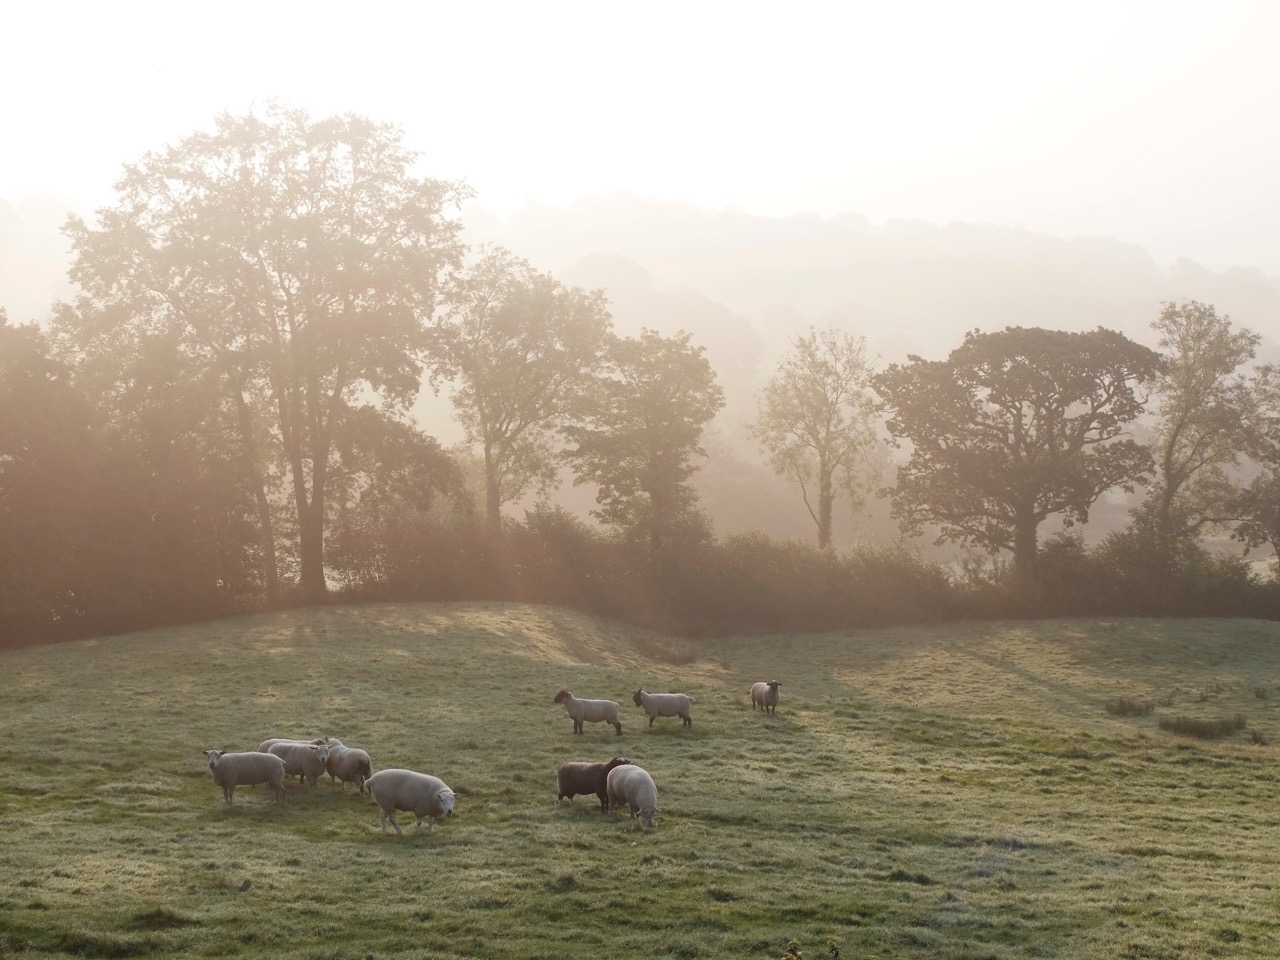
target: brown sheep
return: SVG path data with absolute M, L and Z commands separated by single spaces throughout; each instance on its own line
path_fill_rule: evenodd
M 567 797 L 571 803 L 575 795 L 595 794 L 600 801 L 602 813 L 608 811 L 607 778 L 610 771 L 619 766 L 632 763 L 627 758 L 615 757 L 608 761 L 602 762 L 568 762 L 560 765 L 557 772 L 558 788 L 558 801 Z

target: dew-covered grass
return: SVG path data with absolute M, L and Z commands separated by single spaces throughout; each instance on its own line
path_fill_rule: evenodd
M 793 939 L 808 958 L 825 956 L 832 937 L 845 958 L 1266 957 L 1280 956 L 1280 808 L 1275 801 L 1280 679 L 1280 624 L 1251 621 L 1048 621 L 685 641 L 537 605 L 423 604 L 297 610 L 0 655 L 0 957 L 539 958 L 779 958 Z M 229 808 L 208 775 L 203 749 L 247 750 L 275 736 L 335 736 L 370 751 L 376 767 L 403 766 L 442 776 L 458 793 L 457 815 L 428 834 L 382 835 L 375 805 L 350 788 L 290 786 L 283 806 L 264 788 L 242 788 Z M 554 769 L 566 759 L 605 759 L 620 752 L 651 771 L 661 794 L 656 830 L 619 815 L 601 816 L 593 796 L 557 804 Z M 596 723 L 580 737 L 553 696 L 561 688 L 622 703 L 624 736 Z M 662 718 L 651 728 L 629 695 L 639 687 L 694 694 L 693 728 Z M 1171 716 L 1205 721 L 1243 717 L 1245 726 L 1209 740 L 1159 729 Z M 761 678 L 783 681 L 777 716 L 752 711 L 747 688 Z M 1148 712 L 1107 709 L 1120 701 L 1152 706 Z

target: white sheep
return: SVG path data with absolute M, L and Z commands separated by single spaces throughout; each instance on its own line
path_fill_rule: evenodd
M 658 716 L 669 717 L 680 716 L 683 726 L 692 726 L 690 706 L 696 701 L 693 697 L 682 693 L 649 693 L 641 689 L 634 693 L 632 699 L 635 704 L 642 707 L 649 717 L 650 728 Z
M 284 786 L 285 766 L 283 759 L 268 753 L 254 752 L 227 753 L 221 750 L 206 750 L 205 754 L 214 783 L 223 789 L 225 803 L 232 803 L 236 787 L 243 785 L 269 784 L 278 800 L 283 802 L 285 798 Z
M 424 819 L 428 820 L 428 833 L 432 830 L 435 820 L 441 817 L 453 817 L 456 794 L 438 777 L 407 770 L 394 768 L 378 771 L 365 782 L 380 809 L 381 832 L 385 833 L 388 820 L 399 835 L 404 836 L 394 816 L 397 810 L 412 811 L 417 818 L 414 833 L 418 832 Z
M 267 753 L 283 759 L 287 776 L 297 775 L 301 781 L 305 780 L 310 786 L 315 787 L 319 776 L 326 772 L 326 766 L 329 750 L 328 746 L 324 744 L 280 742 L 270 745 Z
M 307 744 L 313 744 L 320 745 L 326 743 L 325 738 L 319 738 L 308 740 L 285 738 L 270 738 L 262 742 L 257 749 L 260 752 L 266 753 L 270 751 L 270 747 L 274 745 L 283 743 L 304 745 Z
M 363 796 L 365 790 L 365 783 L 372 773 L 370 755 L 363 749 L 346 747 L 338 738 L 329 737 L 326 741 L 328 752 L 326 768 L 331 780 L 341 781 L 345 790 L 345 783 L 354 782 Z
M 607 779 L 607 794 L 610 810 L 617 810 L 624 802 L 628 807 L 632 818 L 641 817 L 645 825 L 651 827 L 655 826 L 655 817 L 658 812 L 656 786 L 650 774 L 642 768 L 633 764 L 617 766 L 609 772 Z
M 605 722 L 614 726 L 618 736 L 622 734 L 622 726 L 619 720 L 619 705 L 616 701 L 593 699 L 578 699 L 566 690 L 560 690 L 552 702 L 563 704 L 574 725 L 574 733 L 579 734 L 583 733 L 583 722 Z
M 768 713 L 776 713 L 776 706 L 780 700 L 780 681 L 762 681 L 754 683 L 750 690 L 754 712 L 758 707 Z

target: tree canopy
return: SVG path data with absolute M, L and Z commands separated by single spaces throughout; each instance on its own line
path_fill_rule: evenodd
M 577 473 L 575 483 L 597 483 L 600 509 L 594 513 L 602 522 L 648 544 L 655 553 L 671 545 L 681 532 L 698 523 L 695 493 L 687 482 L 697 468 L 692 458 L 704 455 L 700 442 L 703 430 L 724 404 L 723 393 L 702 348 L 695 346 L 687 332 L 666 338 L 647 328 L 638 338 L 615 339 L 608 350 L 604 374 L 596 381 L 591 403 L 584 405 L 581 420 L 564 431 L 573 445 L 567 454 Z
M 827 548 L 831 545 L 833 504 L 839 492 L 844 492 L 854 509 L 861 504 L 866 485 L 877 474 L 873 453 L 878 444 L 873 418 L 877 400 L 869 388 L 873 370 L 867 354 L 865 339 L 830 327 L 820 332 L 811 327 L 806 335 L 797 336 L 760 396 L 758 417 L 750 432 L 767 452 L 773 470 L 799 486 L 804 503 L 816 525 L 818 547 Z
M 572 418 L 586 387 L 600 365 L 612 326 L 604 293 L 565 286 L 503 248 L 489 251 L 450 284 L 448 306 L 434 328 L 435 344 L 431 362 L 433 379 L 453 381 L 452 401 L 469 443 L 479 447 L 484 464 L 486 517 L 492 533 L 501 530 L 501 507 L 534 490 L 544 491 L 554 485 L 559 465 L 558 428 Z
M 335 430 L 352 409 L 376 395 L 389 409 L 404 408 L 420 388 L 428 322 L 435 307 L 440 272 L 460 258 L 459 224 L 444 215 L 465 193 L 457 184 L 415 177 L 410 171 L 416 156 L 402 145 L 399 130 L 351 115 L 314 120 L 302 111 L 272 108 L 265 117 L 221 115 L 211 132 L 196 133 L 125 168 L 115 205 L 99 211 L 97 228 L 73 218 L 67 225 L 73 248 L 72 277 L 88 294 L 76 340 L 83 345 L 126 328 L 136 340 L 164 330 L 178 337 L 179 349 L 194 365 L 219 377 L 224 390 L 255 415 L 239 418 L 246 458 L 262 471 L 261 451 L 278 444 L 291 480 L 301 588 L 310 598 L 325 594 L 324 541 L 326 494 Z
M 1151 470 L 1151 453 L 1126 433 L 1127 426 L 1141 413 L 1146 398 L 1138 389 L 1156 376 L 1161 361 L 1157 353 L 1102 327 L 1084 334 L 1012 326 L 995 333 L 970 332 L 945 361 L 927 361 L 913 355 L 906 364 L 893 364 L 872 381 L 891 414 L 888 427 L 894 437 L 909 444 L 909 460 L 898 469 L 896 485 L 891 491 L 893 513 L 906 531 L 917 532 L 926 524 L 938 524 L 943 537 L 1013 555 L 1015 574 L 1024 584 L 1035 579 L 1038 524 L 1058 513 L 1067 524 L 1087 520 L 1089 508 L 1104 491 L 1117 486 L 1130 490 Z

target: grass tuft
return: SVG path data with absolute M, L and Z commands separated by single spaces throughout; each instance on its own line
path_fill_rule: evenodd
M 1209 719 L 1193 718 L 1182 716 L 1159 719 L 1159 725 L 1161 729 L 1181 735 L 1209 740 L 1221 738 L 1246 727 L 1245 717 L 1240 713 L 1230 717 Z
M 1107 700 L 1105 706 L 1106 711 L 1111 715 L 1125 717 L 1146 716 L 1152 713 L 1154 706 L 1151 702 L 1135 700 L 1128 698 L 1116 698 Z

